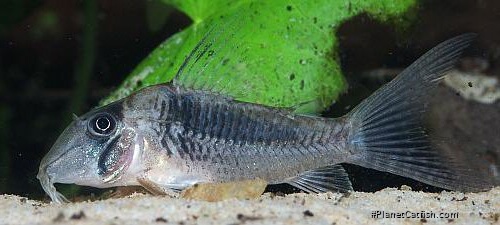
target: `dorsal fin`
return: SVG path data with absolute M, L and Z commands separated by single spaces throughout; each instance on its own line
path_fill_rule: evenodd
M 238 70 L 238 64 L 243 64 L 246 60 L 243 53 L 246 49 L 243 41 L 233 41 L 235 40 L 243 40 L 247 33 L 239 31 L 240 23 L 239 25 L 238 14 L 232 14 L 226 23 L 214 22 L 208 30 L 208 31 L 189 54 L 181 65 L 173 80 L 173 87 L 181 87 L 185 89 L 205 91 L 229 97 L 235 99 L 240 99 L 245 97 L 246 93 L 254 91 L 254 87 L 249 86 L 239 86 L 237 89 L 229 85 L 237 79 L 242 79 Z M 231 45 L 225 43 L 236 43 Z
M 244 60 L 238 52 L 245 48 L 243 43 L 238 42 L 231 51 L 227 52 L 229 46 L 223 44 L 229 39 L 235 38 L 237 30 L 233 30 L 232 26 L 236 26 L 235 17 L 223 27 L 218 23 L 208 29 L 209 30 L 196 45 L 181 65 L 172 82 L 174 87 L 181 87 L 185 89 L 205 91 L 224 96 L 236 100 L 242 100 L 250 92 L 255 92 L 258 87 L 246 86 L 240 86 L 238 91 L 228 89 L 228 84 L 236 79 L 241 79 L 236 72 L 222 67 L 238 67 L 233 63 L 242 63 Z M 315 111 L 320 103 L 318 98 L 310 101 L 299 103 L 293 106 L 284 108 L 285 110 L 302 115 L 318 116 L 321 113 Z M 222 32 L 231 32 L 228 38 L 222 39 L 220 37 Z M 209 69 L 207 70 L 208 67 L 214 67 Z M 242 38 L 242 35 L 237 38 Z

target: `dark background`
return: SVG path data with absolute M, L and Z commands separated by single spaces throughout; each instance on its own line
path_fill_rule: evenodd
M 72 113 L 79 115 L 97 105 L 99 101 L 117 87 L 128 73 L 161 42 L 191 23 L 186 16 L 158 2 L 134 0 L 126 1 L 110 0 L 72 1 L 2 0 L 0 10 L 0 193 L 14 194 L 36 198 L 44 195 L 36 177 L 39 162 L 69 121 Z M 403 33 L 399 33 L 389 26 L 376 23 L 364 14 L 344 23 L 339 31 L 342 65 L 351 87 L 339 103 L 325 114 L 332 116 L 342 114 L 381 84 L 366 81 L 358 75 L 365 71 L 380 68 L 400 68 L 408 65 L 426 51 L 438 43 L 458 34 L 475 31 L 480 37 L 466 55 L 478 58 L 488 63 L 487 74 L 494 76 L 500 75 L 500 0 L 427 0 L 420 3 L 414 23 Z M 434 191 L 440 190 L 404 178 L 353 166 L 346 166 L 353 181 L 355 190 L 374 191 L 387 187 L 397 187 L 408 183 L 415 189 Z M 498 147 L 490 147 L 488 159 L 498 166 Z M 500 109 L 497 105 L 484 106 L 488 112 Z M 284 185 L 271 190 L 287 191 Z

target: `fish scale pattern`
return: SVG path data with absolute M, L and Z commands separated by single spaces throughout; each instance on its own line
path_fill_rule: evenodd
M 281 181 L 285 178 L 304 170 L 317 168 L 319 164 L 331 164 L 336 159 L 343 159 L 334 152 L 340 152 L 342 142 L 335 142 L 335 138 L 342 129 L 337 126 L 332 126 L 334 120 L 314 117 L 295 115 L 288 111 L 272 109 L 264 106 L 233 101 L 227 98 L 195 92 L 185 92 L 181 91 L 175 95 L 157 96 L 155 105 L 160 111 L 157 121 L 161 121 L 155 129 L 163 149 L 172 157 L 178 157 L 183 160 L 194 170 L 212 170 L 211 174 L 218 174 L 217 180 L 230 180 L 237 176 L 243 179 L 254 178 L 256 174 L 262 179 Z M 300 165 L 299 161 L 307 162 Z

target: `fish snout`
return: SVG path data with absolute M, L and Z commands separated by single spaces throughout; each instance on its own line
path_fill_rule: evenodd
M 39 169 L 39 171 L 37 175 L 37 179 L 39 180 L 41 185 L 43 189 L 53 202 L 60 203 L 69 202 L 61 193 L 57 192 L 57 191 L 54 185 L 54 182 L 52 178 L 49 173 L 47 173 L 48 166 L 46 165 L 41 165 Z

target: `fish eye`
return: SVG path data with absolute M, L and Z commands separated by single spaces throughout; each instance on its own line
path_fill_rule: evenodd
M 100 137 L 109 135 L 115 130 L 116 126 L 116 122 L 115 118 L 111 115 L 107 113 L 96 114 L 91 120 L 90 118 L 88 125 L 88 129 L 90 132 L 92 134 Z

